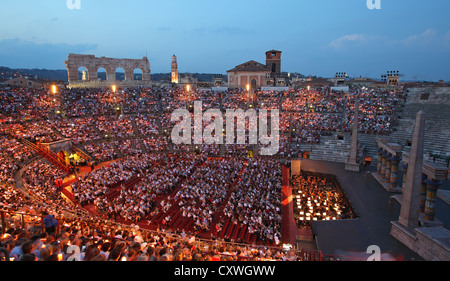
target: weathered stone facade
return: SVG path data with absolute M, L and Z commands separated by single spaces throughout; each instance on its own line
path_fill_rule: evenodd
M 87 88 L 98 87 L 107 87 L 112 85 L 116 85 L 119 87 L 128 87 L 149 85 L 151 83 L 150 74 L 150 64 L 148 58 L 144 57 L 141 59 L 122 59 L 101 57 L 99 58 L 93 55 L 69 54 L 67 61 L 64 61 L 67 67 L 68 73 L 69 88 L 74 88 L 83 87 Z M 121 81 L 116 80 L 116 70 L 121 67 L 125 72 L 125 79 Z M 86 80 L 79 80 L 79 73 L 78 71 L 80 67 L 85 67 L 87 70 L 87 75 Z M 103 67 L 106 71 L 106 81 L 101 81 L 98 77 L 98 70 Z M 134 72 L 136 69 L 140 69 L 142 73 L 142 80 L 134 80 Z

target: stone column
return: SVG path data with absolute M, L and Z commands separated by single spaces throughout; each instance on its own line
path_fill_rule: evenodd
M 391 188 L 395 188 L 397 187 L 398 175 L 398 167 L 401 160 L 402 159 L 400 159 L 393 157 L 391 160 L 391 169 L 390 182 L 390 186 Z
M 437 196 L 437 191 L 441 182 L 439 181 L 427 179 L 426 178 L 425 182 L 427 185 L 427 194 L 426 199 L 424 216 L 426 220 L 430 221 L 434 221 L 435 217 L 435 204 Z
M 386 169 L 386 156 L 384 151 L 382 149 L 381 154 L 382 160 L 381 162 L 380 177 L 382 180 L 384 177 L 384 176 Z
M 71 66 L 67 66 L 68 76 L 68 82 L 70 83 L 77 82 L 79 80 L 78 69 L 75 67 Z
M 109 68 L 105 68 L 106 72 L 107 80 L 109 82 L 115 82 L 116 80 L 116 70 L 114 68 L 108 67 Z
M 422 179 L 423 160 L 424 142 L 425 120 L 425 114 L 423 110 L 418 112 L 416 117 L 412 143 L 406 181 L 404 196 L 403 196 L 399 218 L 399 224 L 407 228 L 412 229 L 416 228 L 419 224 L 420 206 L 420 187 Z
M 391 167 L 391 161 L 390 156 L 387 152 L 386 154 L 386 167 L 384 177 L 384 179 L 386 183 L 390 184 Z
M 142 79 L 144 81 L 150 81 L 151 79 L 150 70 L 146 69 L 142 69 L 142 76 L 143 74 Z
M 97 70 L 98 70 L 96 66 L 89 66 L 87 67 L 88 73 L 88 81 L 97 81 L 98 79 L 98 74 Z
M 70 54 L 65 62 L 65 64 L 67 69 L 68 77 L 68 82 L 71 83 L 76 82 L 79 80 L 78 69 L 79 68 L 78 63 L 80 63 L 80 62 L 72 57 L 74 56 Z
M 378 154 L 377 169 L 377 174 L 380 175 L 381 175 L 382 160 L 382 156 L 381 149 L 378 149 Z
M 123 80 L 128 81 L 133 81 L 134 79 L 134 69 L 130 68 L 126 68 L 125 71 L 125 79 Z

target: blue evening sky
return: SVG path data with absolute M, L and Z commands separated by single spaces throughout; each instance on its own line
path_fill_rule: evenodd
M 381 10 L 369 10 L 365 0 L 230 0 L 226 1 L 186 0 L 157 1 L 153 0 L 80 0 L 81 9 L 68 9 L 66 0 L 3 0 L 0 6 L 0 67 L 65 69 L 64 61 L 69 53 L 77 53 L 120 58 L 141 58 L 148 54 L 152 73 L 170 72 L 171 54 L 177 54 L 180 72 L 221 73 L 249 60 L 265 63 L 265 51 L 272 49 L 282 50 L 282 71 L 330 77 L 337 72 L 348 72 L 351 77 L 365 76 L 377 78 L 388 70 L 398 70 L 405 74 L 405 79 L 432 80 L 450 80 L 450 0 L 381 0 Z

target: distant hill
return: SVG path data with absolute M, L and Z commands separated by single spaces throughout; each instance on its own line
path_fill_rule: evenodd
M 0 67 L 0 81 L 5 81 L 16 77 L 23 76 L 27 76 L 32 77 L 37 79 L 41 79 L 55 81 L 60 81 L 67 82 L 68 77 L 67 76 L 67 70 L 58 70 L 36 69 L 13 69 L 6 67 Z

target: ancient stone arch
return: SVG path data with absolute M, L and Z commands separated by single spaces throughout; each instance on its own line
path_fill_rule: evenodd
M 67 67 L 69 87 L 101 87 L 113 85 L 128 87 L 149 85 L 151 81 L 150 76 L 150 64 L 148 58 L 144 57 L 141 59 L 123 59 L 100 57 L 96 57 L 93 55 L 69 54 L 67 61 L 65 63 Z M 87 77 L 89 77 L 88 81 L 79 81 L 78 70 L 80 66 L 86 67 L 88 73 Z M 123 68 L 125 72 L 125 81 L 116 81 L 116 69 Z M 98 79 L 98 69 L 103 68 L 106 70 L 106 81 L 102 81 Z M 134 80 L 134 70 L 137 68 L 142 71 L 142 80 Z

